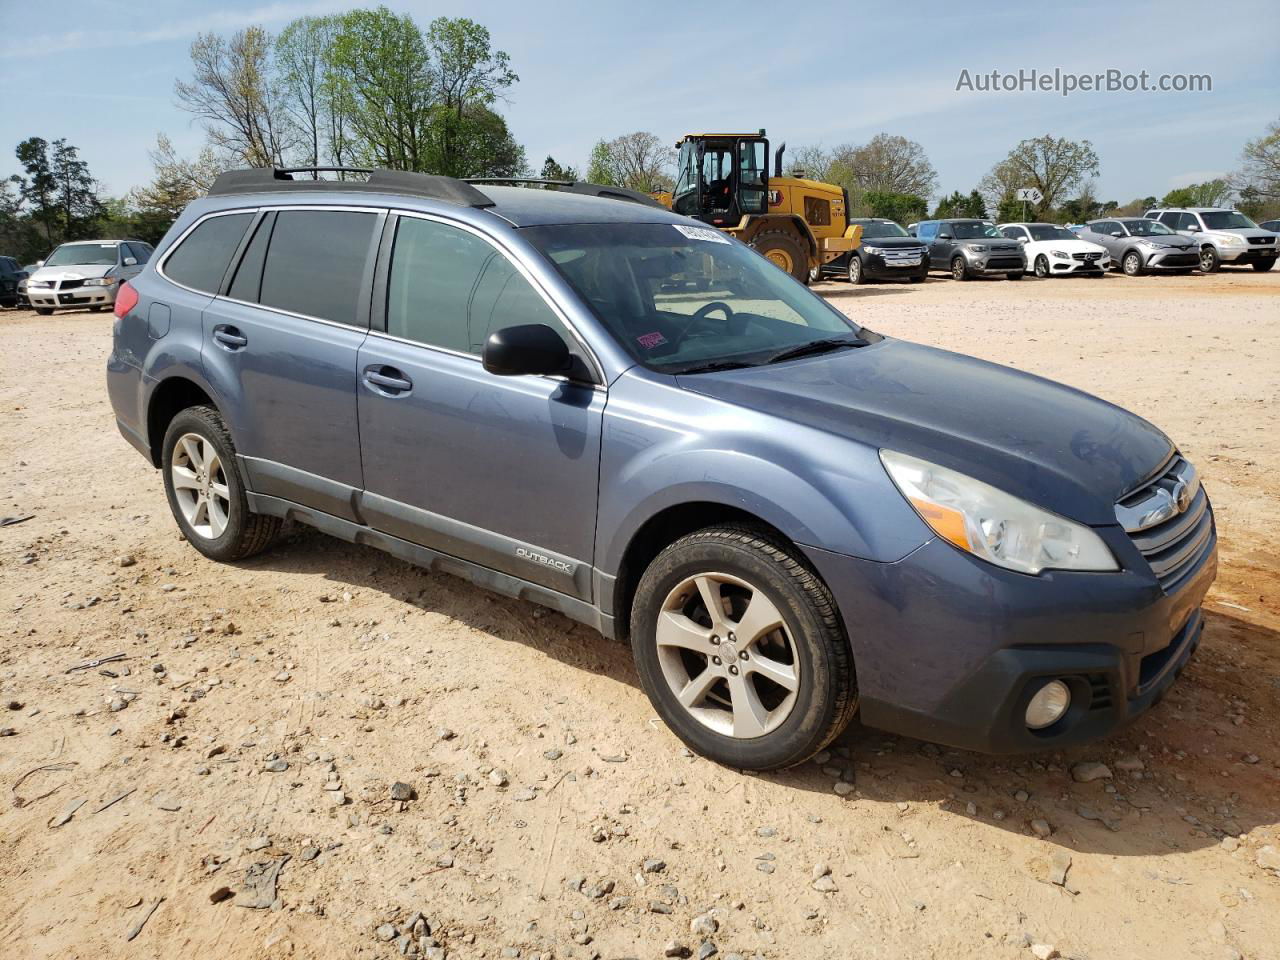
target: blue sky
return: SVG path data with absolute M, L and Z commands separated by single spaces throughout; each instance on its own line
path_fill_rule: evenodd
M 435 2 L 395 0 L 387 6 L 411 13 L 423 26 L 436 15 L 469 16 L 485 24 L 522 78 L 501 110 L 536 167 L 549 152 L 563 162 L 583 163 L 594 140 L 644 128 L 672 142 L 685 131 L 766 126 L 774 144 L 862 142 L 881 130 L 920 141 L 939 173 L 942 191 L 967 190 L 1020 139 L 1047 133 L 1092 141 L 1101 160 L 1098 195 L 1121 202 L 1225 173 L 1237 166 L 1241 145 L 1280 116 L 1280 2 L 1239 0 L 1210 15 L 1203 3 L 1163 0 L 1153 3 L 1075 1 L 1048 14 L 1036 3 L 973 5 L 972 13 L 936 13 L 941 4 L 916 5 L 931 14 L 914 18 L 902 3 L 876 5 L 839 0 L 822 6 L 754 2 L 665 2 Z M 351 8 L 351 3 L 158 0 L 47 2 L 0 0 L 0 91 L 0 176 L 19 171 L 12 150 L 26 136 L 68 137 L 111 193 L 119 193 L 150 178 L 147 150 L 162 131 L 185 153 L 195 153 L 204 138 L 198 126 L 173 105 L 173 79 L 189 75 L 187 48 L 197 31 L 229 32 L 254 22 L 276 31 L 294 16 Z M 1014 72 L 1021 68 L 1089 73 L 1109 70 L 1212 74 L 1213 90 L 1205 93 L 956 93 L 959 72 Z M 801 14 L 805 8 L 823 11 L 813 20 Z

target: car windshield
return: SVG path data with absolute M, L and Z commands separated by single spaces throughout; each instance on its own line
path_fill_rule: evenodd
M 714 228 L 671 223 L 541 225 L 521 231 L 553 264 L 635 360 L 655 370 L 673 374 L 766 363 L 785 352 L 810 345 L 815 349 L 863 344 L 859 327 L 761 256 Z
M 44 266 L 95 265 L 115 265 L 117 258 L 117 244 L 73 243 L 59 246 L 45 262 Z
M 1144 218 L 1119 221 L 1127 228 L 1131 235 L 1140 237 L 1145 236 L 1171 236 L 1176 234 L 1161 222 Z
M 1077 239 L 1076 235 L 1062 227 L 1049 224 L 1033 224 L 1028 226 L 1032 239 L 1036 241 L 1063 240 L 1070 240 Z
M 1212 230 L 1253 228 L 1257 226 L 1250 218 L 1238 212 L 1232 211 L 1214 211 L 1201 213 L 1206 229 Z
M 1003 238 L 1003 234 L 990 222 L 962 221 L 951 224 L 956 239 Z
M 863 228 L 862 238 L 867 239 L 897 237 L 907 237 L 911 236 L 901 226 L 894 222 L 866 222 L 862 224 Z

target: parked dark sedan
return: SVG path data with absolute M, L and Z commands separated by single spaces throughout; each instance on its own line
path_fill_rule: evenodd
M 6 256 L 0 256 L 0 306 L 11 307 L 19 305 L 21 299 L 19 287 L 22 281 L 26 279 L 27 274 L 15 258 Z
M 850 225 L 860 225 L 863 229 L 860 247 L 823 266 L 823 275 L 844 275 L 852 284 L 860 284 L 872 279 L 891 279 L 905 278 L 914 283 L 924 282 L 928 272 L 928 249 L 925 244 L 912 236 L 895 221 L 883 218 L 850 219 Z

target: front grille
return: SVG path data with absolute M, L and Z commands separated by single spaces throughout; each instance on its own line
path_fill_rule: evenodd
M 1163 265 L 1180 266 L 1193 266 L 1198 265 L 1199 261 L 1198 255 L 1193 253 L 1186 253 L 1184 254 L 1172 254 L 1164 256 L 1160 262 Z
M 1101 253 L 1076 253 L 1072 255 L 1074 260 L 1085 262 L 1093 262 L 1098 261 L 1101 257 Z
M 62 290 L 66 290 L 79 288 L 83 286 L 85 282 L 83 279 L 68 279 L 60 282 L 59 289 Z
M 1213 543 L 1213 514 L 1206 494 L 1192 465 L 1178 454 L 1151 480 L 1117 503 L 1116 516 L 1148 564 L 1166 593 L 1172 591 L 1195 567 Z M 1185 501 L 1183 509 L 1177 508 L 1180 494 Z
M 890 263 L 904 261 L 919 261 L 924 252 L 924 248 L 899 247 L 897 248 L 882 248 L 882 258 L 886 263 Z
M 1270 245 L 1275 243 L 1275 237 L 1251 237 L 1249 239 L 1251 244 L 1263 244 Z

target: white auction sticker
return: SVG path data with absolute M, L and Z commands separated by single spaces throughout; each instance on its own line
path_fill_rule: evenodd
M 673 224 L 674 228 L 687 238 L 709 242 L 729 244 L 729 240 L 719 231 L 713 228 L 690 226 L 679 224 Z

